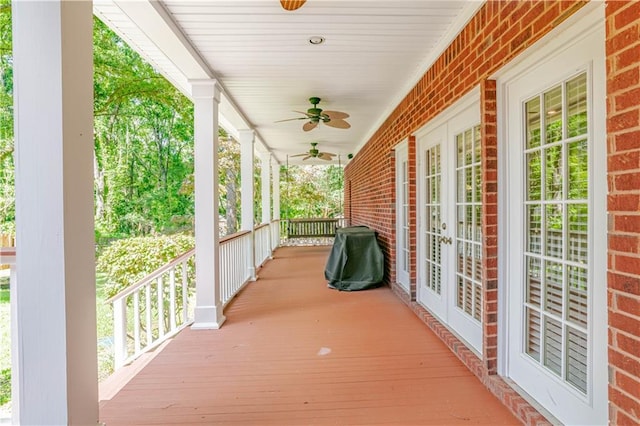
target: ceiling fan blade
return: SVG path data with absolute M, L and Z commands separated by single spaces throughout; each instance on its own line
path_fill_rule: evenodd
M 330 119 L 334 120 L 339 119 L 344 119 L 350 117 L 350 115 L 346 113 L 338 111 L 323 111 L 323 115 L 327 115 Z
M 290 158 L 297 157 L 306 156 L 310 154 L 307 153 L 300 153 L 302 154 L 298 154 L 289 156 Z
M 347 129 L 351 127 L 351 125 L 347 122 L 343 120 L 337 119 L 339 120 L 333 120 L 333 119 L 325 123 L 326 125 L 332 127 L 342 129 Z
M 318 158 L 329 161 L 333 160 L 333 156 L 331 154 L 322 152 L 318 156 Z
M 301 111 L 293 110 L 293 112 L 299 113 L 304 115 L 309 118 L 313 117 L 312 115 L 306 112 Z
M 305 123 L 303 126 L 303 130 L 306 132 L 312 130 L 317 127 L 318 124 L 319 123 L 310 121 L 310 122 Z
M 306 0 L 280 0 L 281 5 L 285 10 L 290 11 L 296 10 L 301 7 L 305 4 Z
M 331 157 L 338 155 L 333 153 L 327 152 L 321 152 L 320 155 L 322 155 L 333 156 Z
M 300 120 L 305 120 L 309 118 L 307 117 L 298 117 L 300 118 L 295 118 L 280 120 L 273 122 L 275 123 L 291 121 Z
M 311 155 L 308 155 L 302 159 L 303 161 L 308 159 L 312 157 Z

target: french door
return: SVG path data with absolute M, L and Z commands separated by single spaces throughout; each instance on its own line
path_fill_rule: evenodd
M 410 290 L 410 238 L 409 215 L 409 168 L 408 149 L 407 140 L 396 147 L 395 151 L 396 165 L 396 280 L 409 294 Z
M 477 97 L 471 97 L 447 112 L 419 134 L 417 141 L 419 176 L 418 187 L 419 231 L 418 300 L 444 323 L 452 329 L 473 349 L 480 353 L 482 349 L 482 289 L 481 224 L 482 214 L 481 199 L 481 145 Z
M 606 302 L 606 213 L 604 107 L 603 18 L 589 33 L 564 44 L 536 63 L 535 68 L 524 70 L 505 85 L 505 105 L 507 172 L 505 181 L 507 232 L 504 266 L 508 293 L 507 308 L 507 368 L 509 376 L 564 424 L 607 424 Z

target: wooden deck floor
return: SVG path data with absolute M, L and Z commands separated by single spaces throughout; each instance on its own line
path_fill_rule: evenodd
M 110 400 L 100 401 L 100 420 L 109 426 L 145 424 L 296 425 L 329 424 L 335 425 L 388 424 L 399 425 L 520 424 L 509 412 L 387 287 L 353 293 L 328 290 L 323 274 L 329 247 L 280 248 L 259 274 L 259 281 L 250 284 L 226 310 L 227 321 L 220 330 L 183 331 Z

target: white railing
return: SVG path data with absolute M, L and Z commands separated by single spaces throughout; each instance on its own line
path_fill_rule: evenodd
M 195 286 L 194 270 L 195 256 L 195 248 L 168 263 L 107 301 L 113 304 L 114 320 L 114 363 L 117 370 L 143 353 L 156 347 L 192 322 L 193 318 L 193 293 Z
M 141 354 L 154 348 L 173 336 L 193 321 L 195 278 L 195 250 L 192 249 L 152 273 L 107 301 L 113 304 L 114 320 L 114 361 L 116 369 L 130 362 Z M 221 238 L 219 244 L 220 298 L 223 306 L 229 303 L 250 279 L 250 260 L 247 255 L 250 251 L 252 236 L 250 231 L 243 231 Z M 256 239 L 264 239 L 266 228 L 267 244 L 269 227 L 265 227 L 256 229 Z
M 266 223 L 260 225 L 255 228 L 254 237 L 255 262 L 257 267 L 261 266 L 264 262 L 270 258 L 272 254 L 271 245 L 271 238 L 270 225 Z
M 271 249 L 272 251 L 279 246 L 280 246 L 280 221 L 281 220 L 277 219 L 272 221 L 270 225 L 271 241 Z
M 250 277 L 249 268 L 250 261 L 247 256 L 251 242 L 252 236 L 250 231 L 243 231 L 220 239 L 219 253 L 220 265 L 220 281 L 221 301 L 224 306 L 237 294 L 248 281 Z

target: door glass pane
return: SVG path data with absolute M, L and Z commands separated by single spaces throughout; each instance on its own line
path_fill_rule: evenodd
M 586 333 L 574 329 L 568 328 L 567 351 L 567 360 L 566 364 L 567 376 L 567 381 L 574 386 L 581 392 L 586 393 L 587 389 L 587 358 L 586 354 L 588 353 L 587 337 Z
M 541 127 L 540 104 L 540 98 L 536 97 L 525 104 L 526 122 L 526 148 L 534 148 L 540 146 L 540 131 Z
M 409 232 L 409 184 L 408 161 L 403 161 L 401 170 L 402 174 L 402 180 L 401 184 L 402 188 L 402 215 L 401 220 L 402 231 L 401 260 L 401 266 L 405 272 L 409 272 L 410 267 L 409 262 L 410 251 L 409 248 L 410 237 Z
M 532 359 L 580 392 L 587 393 L 588 374 L 589 284 L 589 258 L 588 235 L 590 219 L 589 214 L 589 143 L 587 112 L 587 74 L 582 73 L 524 102 L 526 135 L 522 160 L 524 164 L 525 195 L 522 208 L 525 219 L 524 263 L 526 270 L 524 276 L 525 299 L 523 313 L 527 328 L 523 344 L 524 350 Z M 544 129 L 542 142 L 539 138 L 540 128 Z M 566 124 L 563 119 L 566 110 Z
M 425 233 L 426 249 L 425 269 L 427 272 L 427 287 L 439 295 L 441 292 L 441 250 L 440 241 L 441 233 L 440 200 L 441 175 L 440 154 L 440 146 L 436 145 L 426 151 L 425 158 L 426 162 L 425 189 L 425 199 L 426 229 Z
M 563 198 L 563 164 L 562 145 L 555 145 L 545 149 L 546 156 L 545 161 L 545 200 L 559 200 Z
M 583 139 L 568 144 L 568 165 L 569 171 L 568 182 L 569 190 L 568 198 L 574 200 L 584 200 L 588 198 L 588 178 L 589 174 L 588 165 L 588 159 L 587 140 Z
M 526 311 L 526 341 L 525 352 L 537 361 L 540 361 L 541 335 L 541 320 L 539 312 L 535 310 L 527 308 Z
M 553 372 L 560 375 L 562 370 L 562 327 L 560 323 L 548 317 L 544 317 L 544 365 L 547 367 Z
M 583 135 L 587 133 L 587 83 L 586 74 L 582 74 L 566 83 L 567 103 L 567 137 L 571 137 Z
M 542 178 L 541 173 L 542 163 L 540 154 L 542 153 L 538 150 L 536 150 L 527 154 L 526 163 L 527 167 L 528 179 L 529 184 L 526 188 L 526 199 L 531 201 L 536 200 L 541 200 L 541 190 Z
M 559 86 L 549 91 L 544 93 L 544 99 L 545 113 L 544 117 L 545 127 L 545 143 L 547 144 L 559 141 L 562 139 L 563 128 L 562 123 L 562 108 L 563 104 L 562 99 L 562 86 Z
M 457 255 L 456 270 L 457 295 L 456 300 L 456 306 L 467 315 L 477 321 L 481 321 L 482 313 L 482 248 L 481 243 L 482 229 L 482 190 L 480 126 L 474 126 L 455 136 L 457 157 L 456 172 L 456 220 L 457 224 L 456 233 L 456 251 Z

